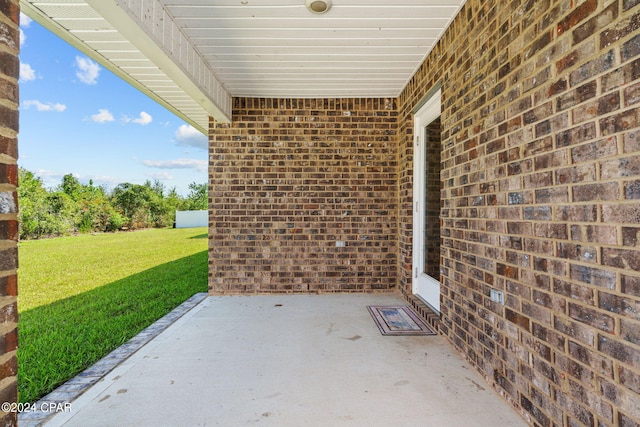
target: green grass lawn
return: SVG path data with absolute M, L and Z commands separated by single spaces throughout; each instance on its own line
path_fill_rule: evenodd
M 157 229 L 123 233 L 90 235 L 21 242 L 19 248 L 19 319 L 18 382 L 20 402 L 33 402 L 74 376 L 131 338 L 194 294 L 207 291 L 207 228 L 189 229 Z

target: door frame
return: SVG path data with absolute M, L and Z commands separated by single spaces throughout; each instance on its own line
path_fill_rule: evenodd
M 424 241 L 425 219 L 424 211 L 425 201 L 425 154 L 427 141 L 422 141 L 425 127 L 441 115 L 441 89 L 437 88 L 434 92 L 426 97 L 426 102 L 420 106 L 414 116 L 414 145 L 413 168 L 413 234 L 412 267 L 412 293 L 438 313 L 440 309 L 440 282 L 424 273 Z

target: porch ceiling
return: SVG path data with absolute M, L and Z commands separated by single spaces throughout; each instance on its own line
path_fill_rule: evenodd
M 321 98 L 357 97 L 396 97 L 463 5 L 465 0 L 333 0 L 333 7 L 323 15 L 312 14 L 306 7 L 304 0 L 22 0 L 21 7 L 25 13 L 201 130 L 206 132 L 209 114 L 221 122 L 231 119 L 231 97 L 286 97 Z

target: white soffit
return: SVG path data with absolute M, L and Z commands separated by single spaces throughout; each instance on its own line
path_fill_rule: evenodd
M 305 0 L 22 0 L 23 11 L 73 43 L 91 56 L 170 108 L 206 130 L 206 114 L 223 121 L 231 117 L 231 97 L 341 98 L 346 97 L 397 97 L 463 5 L 465 0 L 333 0 L 333 7 L 323 15 L 313 14 L 305 7 Z

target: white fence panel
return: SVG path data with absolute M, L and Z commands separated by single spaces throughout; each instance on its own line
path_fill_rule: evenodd
M 190 210 L 188 211 L 176 211 L 176 219 L 175 228 L 183 228 L 204 227 L 208 226 L 208 210 Z

